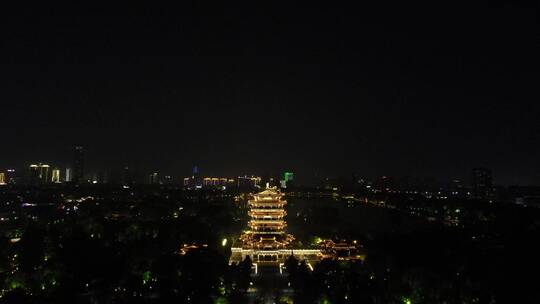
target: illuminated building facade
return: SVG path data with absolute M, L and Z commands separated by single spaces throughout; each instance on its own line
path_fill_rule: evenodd
M 200 175 L 200 171 L 198 166 L 194 166 L 192 170 L 192 175 L 193 176 L 184 178 L 183 183 L 184 187 L 188 189 L 201 189 L 203 185 L 203 179 Z
M 188 189 L 215 188 L 222 188 L 231 186 L 234 186 L 235 180 L 223 177 L 198 177 L 192 176 L 184 178 L 183 183 L 184 187 Z
M 248 225 L 249 230 L 242 235 L 237 243 L 233 245 L 230 263 L 237 263 L 249 256 L 255 265 L 282 265 L 288 256 L 295 255 L 298 259 L 305 260 L 309 262 L 315 262 L 319 260 L 320 250 L 316 249 L 296 249 L 290 248 L 290 243 L 294 240 L 293 236 L 285 232 L 286 223 L 285 218 L 286 212 L 284 208 L 287 202 L 283 198 L 283 194 L 275 188 L 268 187 L 264 190 L 254 195 L 248 202 L 249 209 L 248 214 L 250 218 Z
M 286 183 L 291 182 L 294 180 L 294 173 L 290 172 L 285 172 L 284 175 L 284 180 Z
M 286 188 L 292 184 L 294 179 L 294 173 L 290 172 L 284 172 L 282 181 L 281 179 L 280 182 L 281 189 L 282 188 Z
M 5 185 L 6 183 L 5 173 L 4 172 L 0 172 L 0 185 Z
M 15 170 L 13 169 L 7 169 L 7 172 L 5 172 L 4 177 L 4 182 L 7 184 L 16 184 L 19 178 L 17 175 Z
M 60 180 L 60 170 L 57 168 L 56 168 L 52 170 L 52 177 L 51 181 L 54 183 L 58 183 L 62 182 Z
M 153 172 L 155 173 L 151 173 L 148 177 L 148 183 L 151 184 L 158 184 L 160 183 L 159 176 L 158 172 Z
M 226 178 L 206 177 L 204 178 L 203 179 L 203 187 L 223 187 L 228 185 L 230 179 Z
M 257 249 L 284 249 L 293 239 L 291 235 L 285 233 L 284 229 L 286 225 L 284 218 L 286 214 L 284 208 L 286 201 L 282 199 L 282 195 L 279 191 L 272 188 L 267 189 L 253 196 L 253 199 L 249 200 L 248 203 L 250 209 L 248 213 L 250 220 L 248 225 L 252 232 L 245 235 L 245 241 L 249 247 Z
M 352 241 L 342 240 L 321 240 L 319 243 L 320 249 L 321 247 L 322 258 L 328 259 L 345 260 L 364 260 L 366 257 L 366 253 L 361 244 L 359 244 L 356 240 Z
M 71 182 L 72 180 L 72 172 L 71 168 L 66 168 L 65 173 L 65 182 Z
M 238 188 L 245 189 L 257 188 L 261 182 L 261 177 L 251 176 L 239 176 L 237 179 L 237 184 Z
M 37 164 L 31 164 L 29 168 L 30 170 L 30 180 L 32 184 L 44 184 L 49 182 L 50 180 L 50 171 L 49 173 L 50 166 L 46 164 L 42 164 L 41 163 Z

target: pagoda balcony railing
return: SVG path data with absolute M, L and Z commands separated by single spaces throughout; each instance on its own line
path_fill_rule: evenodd
M 255 234 L 263 234 L 261 233 L 270 234 L 280 234 L 284 232 L 284 229 L 277 229 L 259 228 L 251 227 L 252 233 Z
M 286 212 L 286 211 L 280 208 L 251 208 L 248 212 L 252 213 L 253 212 L 273 213 L 275 213 Z
M 250 225 L 250 227 L 253 231 L 257 232 L 258 231 L 273 231 L 278 232 L 283 231 L 283 229 L 287 226 L 283 225 L 281 226 L 267 227 L 269 226 L 264 227 L 259 225 Z
M 275 212 L 270 212 L 254 211 L 250 211 L 249 210 L 248 215 L 252 217 L 263 218 L 279 217 L 283 218 L 287 214 L 285 211 Z
M 252 217 L 251 220 L 252 222 L 253 220 L 253 224 L 262 225 L 278 225 L 275 223 L 280 222 L 279 225 L 285 224 L 285 221 L 281 218 L 276 217 L 274 218 L 256 218 Z
M 266 209 L 270 210 L 275 209 L 283 209 L 285 206 L 285 204 L 283 203 L 262 204 L 256 203 L 250 203 L 250 206 L 248 206 L 252 209 Z
M 271 216 L 273 217 L 267 216 L 252 216 L 251 219 L 255 221 L 260 221 L 261 223 L 271 221 L 282 221 L 284 220 L 283 216 Z
M 271 231 L 269 230 L 275 231 L 279 231 L 284 230 L 282 229 L 288 226 L 286 224 L 272 225 L 251 224 L 250 225 L 249 223 L 249 227 L 254 230 L 257 231 Z
M 280 219 L 252 219 L 248 222 L 251 224 L 266 225 L 273 225 L 271 226 L 278 225 L 285 225 L 286 223 L 284 220 Z
M 254 198 L 254 200 L 277 200 L 281 199 L 282 196 L 283 198 L 283 195 L 255 195 Z
M 286 201 L 284 200 L 248 200 L 248 203 L 251 204 L 269 204 L 282 203 L 286 203 Z

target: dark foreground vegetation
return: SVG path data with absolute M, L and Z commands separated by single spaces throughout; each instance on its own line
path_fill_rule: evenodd
M 248 259 L 239 265 L 228 265 L 230 245 L 246 225 L 246 211 L 240 193 L 213 191 L 188 192 L 163 188 L 119 189 L 113 187 L 85 192 L 60 189 L 45 191 L 10 189 L 1 193 L 3 212 L 10 215 L 9 221 L 3 220 L 0 244 L 0 303 L 248 303 L 251 263 Z M 433 201 L 404 199 L 399 197 L 387 198 L 385 203 L 349 202 L 339 197 L 312 196 L 308 199 L 291 195 L 288 218 L 290 230 L 304 246 L 314 246 L 317 238 L 353 238 L 364 245 L 368 255 L 365 260 L 353 262 L 326 260 L 315 266 L 312 272 L 304 262 L 290 258 L 286 264 L 292 295 L 276 291 L 276 303 L 540 303 L 534 277 L 540 272 L 539 252 L 534 243 L 539 239 L 540 217 L 538 210 L 511 205 L 488 205 L 472 202 Z M 180 253 L 184 244 L 195 244 L 200 248 Z

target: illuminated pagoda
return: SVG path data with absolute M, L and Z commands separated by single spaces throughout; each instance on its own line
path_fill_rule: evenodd
M 283 194 L 277 190 L 268 187 L 266 190 L 254 195 L 252 199 L 247 202 L 250 209 L 248 213 L 251 219 L 248 224 L 251 230 L 242 237 L 245 247 L 262 250 L 269 250 L 284 249 L 293 239 L 292 235 L 285 233 L 284 229 L 286 225 L 284 218 L 286 214 L 284 208 L 286 201 L 282 199 Z
M 283 194 L 274 187 L 272 188 L 267 185 L 266 189 L 254 195 L 248 202 L 249 209 L 248 214 L 250 218 L 248 225 L 249 230 L 244 232 L 237 243 L 231 249 L 232 253 L 230 263 L 237 263 L 250 256 L 254 264 L 273 265 L 283 264 L 286 258 L 292 254 L 298 258 L 304 260 L 317 260 L 321 250 L 307 249 L 296 249 L 290 248 L 290 244 L 294 240 L 293 236 L 285 232 L 286 222 L 285 220 L 286 212 L 284 208 L 287 202 L 283 198 Z

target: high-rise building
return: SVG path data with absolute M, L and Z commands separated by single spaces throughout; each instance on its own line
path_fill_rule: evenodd
M 70 168 L 66 168 L 65 173 L 65 177 L 64 181 L 67 182 L 71 182 L 72 180 L 72 169 Z
M 281 188 L 286 188 L 292 184 L 294 179 L 294 174 L 291 172 L 285 172 L 283 176 L 283 179 L 281 180 L 280 181 Z
M 474 198 L 479 199 L 491 199 L 493 192 L 492 171 L 486 168 L 474 168 L 472 172 L 472 194 Z
M 6 181 L 5 174 L 4 172 L 0 172 L 0 185 L 6 185 Z
M 73 170 L 73 174 L 72 178 L 73 182 L 78 183 L 82 183 L 84 180 L 84 148 L 81 146 L 76 146 L 74 149 Z
M 14 169 L 7 169 L 7 172 L 5 172 L 4 180 L 6 184 L 16 184 L 19 180 L 20 182 L 18 175 L 17 177 L 16 170 Z
M 183 186 L 187 189 L 200 189 L 204 188 L 209 189 L 214 188 L 225 189 L 228 187 L 233 187 L 235 184 L 235 180 L 230 178 L 222 177 L 201 177 L 197 178 L 194 176 L 190 176 L 192 177 L 187 177 L 183 179 Z
M 215 177 L 204 177 L 203 180 L 203 187 L 207 188 L 211 188 L 226 187 L 228 184 L 229 179 L 228 178 L 220 177 L 221 178 Z
M 129 185 L 133 183 L 133 175 L 129 167 L 127 166 L 125 166 L 122 171 L 122 174 L 121 181 L 123 185 Z
M 60 169 L 56 168 L 55 167 L 52 171 L 52 177 L 51 181 L 54 183 L 58 183 L 62 182 L 60 180 Z
M 258 187 L 261 182 L 261 177 L 251 176 L 239 176 L 237 179 L 237 187 L 243 189 L 247 189 L 254 188 Z
M 30 183 L 35 184 L 43 184 L 47 183 L 51 180 L 49 174 L 50 174 L 49 170 L 50 166 L 46 164 L 42 164 L 40 163 L 38 164 L 31 164 L 29 168 L 30 168 Z
M 285 172 L 284 175 L 284 180 L 285 182 L 289 182 L 294 180 L 294 173 L 290 172 Z
M 159 176 L 158 172 L 153 172 L 155 173 L 151 173 L 148 177 L 148 183 L 151 184 L 158 184 L 159 182 Z

